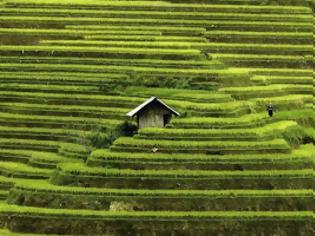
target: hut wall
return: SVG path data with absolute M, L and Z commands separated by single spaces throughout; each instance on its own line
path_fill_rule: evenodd
M 164 127 L 164 115 L 171 114 L 167 109 L 163 108 L 157 104 L 152 104 L 144 110 L 139 114 L 139 129 L 149 127 L 157 127 L 161 128 Z

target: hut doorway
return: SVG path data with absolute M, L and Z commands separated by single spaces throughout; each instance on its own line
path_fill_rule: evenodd
M 163 117 L 163 123 L 164 127 L 170 122 L 171 118 L 171 114 L 164 114 Z

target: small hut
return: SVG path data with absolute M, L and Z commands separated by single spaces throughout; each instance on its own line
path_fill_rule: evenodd
M 127 116 L 132 117 L 137 117 L 137 121 L 138 127 L 139 129 L 149 127 L 155 127 L 162 128 L 164 127 L 171 121 L 172 115 L 179 116 L 181 115 L 176 111 L 167 105 L 162 101 L 156 97 L 152 97 L 146 101 L 128 113 L 127 112 Z

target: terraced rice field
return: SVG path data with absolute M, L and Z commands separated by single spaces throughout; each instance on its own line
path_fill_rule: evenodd
M 90 1 L 78 0 L 1 0 L 0 5 L 0 235 L 173 235 L 293 235 L 313 235 L 313 204 L 314 124 L 314 84 L 313 61 L 314 22 L 312 8 L 314 1 L 302 0 L 298 1 L 218 0 L 209 1 L 101 0 Z M 126 113 L 152 96 L 157 96 L 182 114 L 164 128 L 144 128 L 133 134 L 134 120 L 126 118 Z M 266 112 L 266 105 L 271 102 L 275 107 L 275 114 L 271 119 Z

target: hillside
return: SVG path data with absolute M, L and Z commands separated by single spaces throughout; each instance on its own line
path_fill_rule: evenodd
M 151 235 L 160 236 L 194 235 L 313 235 L 313 173 L 315 128 L 313 76 L 313 1 L 239 0 L 188 1 L 58 0 L 1 0 L 0 8 L 0 235 Z M 152 96 L 158 97 L 182 114 L 164 128 L 145 128 L 135 132 L 135 121 L 125 114 Z M 265 106 L 270 103 L 275 106 L 274 117 L 269 117 Z

